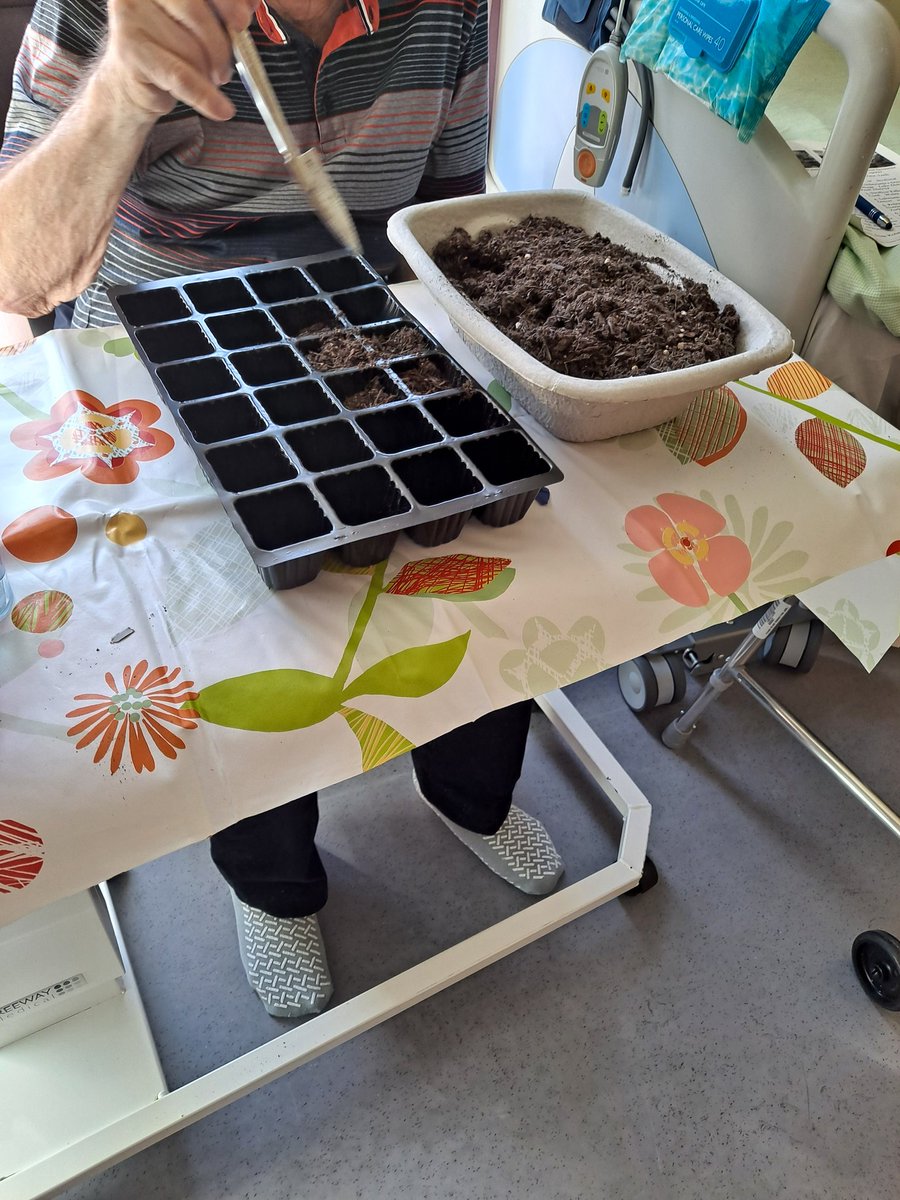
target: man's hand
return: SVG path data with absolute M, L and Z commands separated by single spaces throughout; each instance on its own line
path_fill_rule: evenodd
M 226 120 L 234 114 L 233 104 L 218 90 L 232 75 L 233 63 L 229 33 L 247 28 L 256 6 L 255 0 L 108 0 L 109 33 L 106 46 L 95 71 L 118 100 L 131 106 L 142 119 L 154 119 L 170 111 L 179 100 L 212 120 Z

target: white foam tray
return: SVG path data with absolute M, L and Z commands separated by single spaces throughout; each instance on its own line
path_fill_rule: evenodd
M 481 195 L 408 206 L 391 217 L 386 228 L 391 241 L 444 310 L 463 341 L 519 403 L 556 437 L 577 442 L 604 439 L 660 424 L 681 412 L 696 394 L 785 361 L 793 350 L 790 331 L 746 292 L 675 241 L 634 217 L 583 192 L 549 190 Z M 643 255 L 660 258 L 679 275 L 705 283 L 719 307 L 731 302 L 741 317 L 737 353 L 722 359 L 674 371 L 610 380 L 593 380 L 561 374 L 544 365 L 499 331 L 438 269 L 431 256 L 435 244 L 457 226 L 474 236 L 482 230 L 509 227 L 529 215 L 553 216 L 593 234 L 597 232 Z

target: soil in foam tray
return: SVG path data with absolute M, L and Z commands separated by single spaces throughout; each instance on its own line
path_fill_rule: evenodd
M 433 261 L 455 285 L 503 333 L 540 362 L 563 374 L 592 379 L 615 379 L 679 369 L 722 358 L 735 353 L 740 320 L 732 304 L 720 310 L 704 284 L 678 276 L 661 259 L 641 256 L 599 234 L 589 234 L 554 217 L 529 217 L 509 228 L 481 231 L 474 240 L 463 229 L 455 229 L 433 248 Z

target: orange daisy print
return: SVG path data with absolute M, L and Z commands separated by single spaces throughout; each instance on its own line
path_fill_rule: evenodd
M 36 452 L 23 471 L 26 478 L 37 481 L 47 480 L 79 470 L 91 482 L 101 484 L 129 484 L 137 478 L 140 463 L 163 457 L 174 448 L 174 439 L 166 432 L 152 427 L 162 414 L 157 405 L 137 399 L 125 400 L 107 407 L 89 392 L 74 390 L 66 393 L 54 404 L 49 417 L 23 423 L 11 432 L 11 442 L 22 449 Z
M 81 749 L 100 738 L 92 761 L 99 764 L 108 754 L 110 774 L 116 773 L 127 753 L 136 772 L 155 770 L 153 747 L 166 758 L 173 759 L 186 745 L 172 727 L 183 730 L 196 728 L 198 712 L 188 705 L 198 697 L 192 681 L 175 682 L 182 668 L 157 667 L 148 672 L 148 662 L 143 660 L 133 667 L 125 666 L 120 687 L 111 672 L 104 674 L 110 693 L 78 694 L 73 700 L 90 702 L 67 713 L 66 718 L 78 721 L 68 732 L 68 737 L 77 737 L 76 748 Z

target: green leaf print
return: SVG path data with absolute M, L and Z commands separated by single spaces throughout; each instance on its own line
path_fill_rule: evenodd
M 468 631 L 450 640 L 432 645 L 408 648 L 381 660 L 352 681 L 345 689 L 341 698 L 344 701 L 363 695 L 389 695 L 409 697 L 420 697 L 435 691 L 450 679 L 457 669 L 465 653 L 470 635 Z
M 517 572 L 514 567 L 506 567 L 491 582 L 478 591 L 462 593 L 433 593 L 433 598 L 458 603 L 464 603 L 493 600 L 503 594 L 511 584 Z
M 104 352 L 116 357 L 126 357 L 130 355 L 137 357 L 135 349 L 130 339 L 126 336 L 107 340 L 103 344 L 102 348 Z
M 351 708 L 341 707 L 338 712 L 344 717 L 359 743 L 362 754 L 362 769 L 366 771 L 374 768 L 414 748 L 414 744 L 381 719 Z
M 279 732 L 311 726 L 334 714 L 340 706 L 340 687 L 333 678 L 308 671 L 292 669 L 274 669 L 226 679 L 202 689 L 190 707 L 196 710 L 201 718 L 213 724 L 262 732 Z

